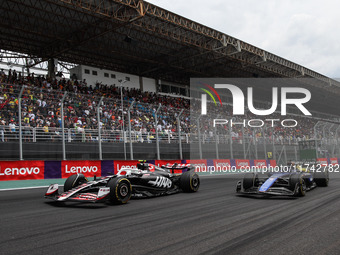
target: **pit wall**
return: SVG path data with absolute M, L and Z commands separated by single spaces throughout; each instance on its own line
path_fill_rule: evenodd
M 83 173 L 88 177 L 109 175 L 111 173 L 117 173 L 117 170 L 126 167 L 130 168 L 135 167 L 139 160 L 97 160 L 93 161 L 87 160 L 79 160 L 77 161 L 0 161 L 0 181 L 22 180 L 51 179 L 66 178 L 75 173 Z M 231 167 L 238 169 L 255 166 L 261 168 L 261 167 L 276 166 L 276 160 L 261 160 L 227 159 L 219 159 L 217 160 L 209 159 L 207 160 L 148 160 L 146 162 L 161 166 L 167 163 L 192 164 L 196 166 L 195 172 L 206 172 L 213 168 L 215 172 Z M 322 164 L 337 164 L 340 162 L 340 158 L 321 158 L 317 160 Z

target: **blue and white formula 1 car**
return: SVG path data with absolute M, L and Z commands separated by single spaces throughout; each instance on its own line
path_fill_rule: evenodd
M 275 173 L 271 172 L 265 173 L 246 173 L 242 180 L 238 181 L 236 187 L 236 192 L 241 194 L 252 195 L 277 196 L 296 196 L 294 197 L 304 196 L 306 192 L 318 186 L 328 186 L 329 178 L 328 168 L 324 167 L 314 171 L 309 171 L 302 167 L 293 168 L 295 170 L 284 172 L 279 172 Z
M 189 164 L 178 165 L 178 164 L 167 165 L 160 167 L 147 163 L 138 163 L 135 169 L 126 168 L 120 169 L 117 174 L 110 175 L 90 181 L 82 174 L 75 174 L 71 176 L 65 181 L 64 188 L 64 192 L 60 194 L 58 184 L 51 184 L 45 194 L 45 198 L 52 199 L 58 202 L 70 201 L 87 202 L 103 202 L 108 201 L 114 204 L 123 204 L 128 202 L 131 197 L 150 197 L 177 193 L 181 191 L 186 192 L 195 192 L 199 189 L 200 183 L 199 176 L 194 172 L 194 168 Z

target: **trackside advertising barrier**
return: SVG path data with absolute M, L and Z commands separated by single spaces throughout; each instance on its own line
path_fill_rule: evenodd
M 18 180 L 39 179 L 44 179 L 45 167 L 45 162 L 43 161 L 0 161 L 0 181 Z
M 71 175 L 77 173 L 82 173 L 88 177 L 99 176 L 104 176 L 112 173 L 116 174 L 119 169 L 126 167 L 130 168 L 135 167 L 139 161 L 135 160 L 129 160 L 125 161 L 119 160 L 106 160 L 98 161 L 85 160 L 83 161 L 79 160 L 77 161 L 0 161 L 0 181 L 21 180 L 48 179 L 66 178 Z M 270 160 L 220 159 L 216 160 L 210 159 L 206 160 L 150 160 L 146 162 L 161 166 L 167 163 L 174 164 L 172 163 L 185 164 L 194 164 L 196 172 L 227 172 L 228 168 L 235 169 L 245 169 L 253 166 L 261 168 L 267 166 L 276 166 L 276 160 Z M 323 165 L 331 164 L 335 165 L 340 163 L 340 158 L 320 158 L 316 161 Z
M 339 163 L 338 158 L 330 158 L 329 160 L 329 164 L 334 165 L 338 165 Z

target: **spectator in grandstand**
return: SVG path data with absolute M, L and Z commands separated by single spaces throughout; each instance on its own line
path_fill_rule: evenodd
M 12 138 L 16 138 L 17 137 L 16 130 L 16 126 L 14 121 L 13 118 L 9 124 L 9 127 L 10 135 Z
M 30 142 L 31 140 L 31 131 L 30 124 L 28 123 L 24 123 L 22 133 L 23 131 L 23 137 L 25 142 Z
M 5 130 L 6 122 L 5 120 L 1 120 L 0 127 L 0 132 L 1 142 L 5 142 L 6 141 L 7 143 L 7 138 L 4 137 L 6 137 L 5 134 Z

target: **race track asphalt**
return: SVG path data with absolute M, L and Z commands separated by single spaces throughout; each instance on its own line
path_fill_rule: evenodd
M 70 203 L 63 207 L 42 198 L 46 189 L 38 189 L 7 191 L 0 191 L 0 254 L 126 254 L 130 255 L 139 254 L 295 254 L 340 254 L 340 178 L 332 179 L 328 188 L 318 188 L 307 193 L 305 197 L 295 199 L 275 198 L 270 199 L 242 197 L 235 195 L 235 184 L 238 177 L 213 176 L 201 178 L 201 187 L 198 193 L 190 194 L 184 193 L 148 199 L 130 200 L 128 204 L 117 206 L 102 204 L 80 204 Z

